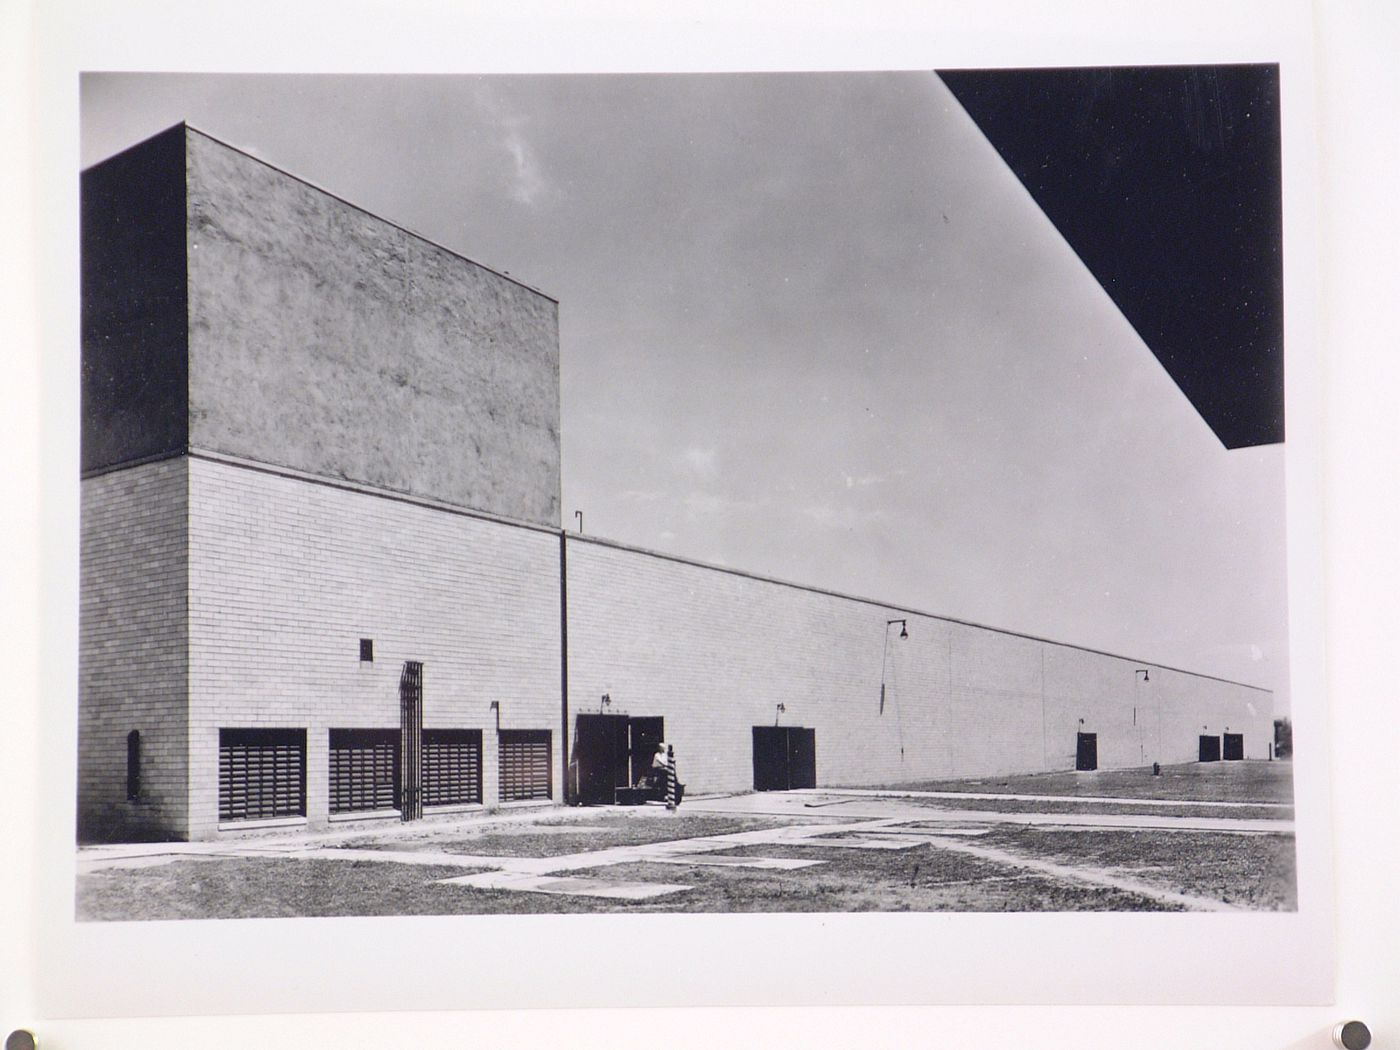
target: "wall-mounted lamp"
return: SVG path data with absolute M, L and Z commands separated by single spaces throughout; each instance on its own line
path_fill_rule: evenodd
M 786 712 L 786 708 L 784 703 L 780 702 L 776 705 L 777 712 L 781 714 Z
M 611 706 L 612 701 L 611 700 L 610 694 L 606 693 L 602 695 L 600 703 L 600 710 Z
M 1078 719 L 1078 724 L 1081 728 L 1085 723 L 1085 719 L 1081 717 L 1081 718 Z
M 578 530 L 581 535 L 583 532 L 583 512 L 577 509 L 574 513 L 578 523 Z
M 879 698 L 879 712 L 882 716 L 885 710 L 886 692 L 886 672 L 888 661 L 889 628 L 897 623 L 901 625 L 900 639 L 908 639 L 907 623 L 906 619 L 889 619 L 886 623 L 883 646 L 881 676 Z
M 492 701 L 489 705 L 489 710 L 495 713 L 496 729 L 498 733 L 500 730 L 501 719 L 500 714 L 500 701 Z
M 1135 673 L 1136 675 L 1141 676 L 1141 680 L 1145 682 L 1150 681 L 1148 669 L 1137 669 Z

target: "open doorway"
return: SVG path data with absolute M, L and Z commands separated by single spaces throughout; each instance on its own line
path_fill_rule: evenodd
M 574 801 L 581 805 L 611 805 L 615 803 L 617 789 L 633 786 L 650 766 L 656 745 L 664 739 L 664 719 L 660 717 L 605 714 L 581 714 L 577 717 L 574 738 L 574 759 L 577 771 L 577 794 Z

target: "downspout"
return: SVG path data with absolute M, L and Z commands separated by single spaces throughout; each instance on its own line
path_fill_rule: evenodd
M 563 785 L 562 796 L 565 804 L 572 802 L 572 793 L 569 778 L 569 692 L 568 669 L 568 615 L 567 592 L 567 532 L 561 528 L 559 536 L 560 542 L 560 618 L 561 640 L 561 754 Z

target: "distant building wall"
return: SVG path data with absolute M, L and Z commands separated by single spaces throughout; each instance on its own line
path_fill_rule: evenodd
M 547 297 L 424 240 L 191 129 L 187 134 L 190 446 L 429 498 L 510 518 L 559 525 L 559 380 L 557 304 Z
M 327 740 L 331 728 L 397 730 L 400 716 L 399 681 L 405 660 L 423 663 L 423 723 L 427 729 L 481 729 L 483 805 L 497 803 L 497 717 L 490 704 L 499 703 L 501 729 L 549 730 L 556 768 L 560 753 L 560 612 L 559 541 L 556 533 L 494 522 L 439 508 L 192 456 L 190 463 L 190 756 L 191 834 L 198 839 L 217 833 L 219 729 L 278 728 L 307 730 L 307 823 L 317 827 L 327 822 Z M 359 660 L 361 638 L 373 641 L 373 662 Z M 553 798 L 562 799 L 562 777 L 554 770 Z
M 79 623 L 78 830 L 80 839 L 185 838 L 188 828 L 188 527 L 188 480 L 185 460 L 173 459 L 113 472 L 83 481 L 81 492 L 80 601 Z M 139 733 L 139 792 L 128 799 L 127 739 L 132 730 Z
M 570 708 L 574 714 L 599 711 L 601 694 L 610 695 L 609 711 L 665 718 L 667 739 L 676 744 L 690 791 L 742 791 L 753 787 L 753 726 L 808 726 L 816 731 L 817 779 L 823 785 L 872 785 L 924 779 L 1074 769 L 1079 732 L 1095 734 L 1100 769 L 1196 760 L 1201 725 L 1243 733 L 1247 758 L 1267 758 L 1272 713 L 1270 693 L 1116 657 L 571 537 L 568 548 Z M 907 619 L 908 639 L 887 620 Z

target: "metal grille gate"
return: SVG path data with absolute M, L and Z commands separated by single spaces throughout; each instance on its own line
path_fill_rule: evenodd
M 552 767 L 549 730 L 501 730 L 498 735 L 499 755 L 499 792 L 502 801 L 516 801 L 532 799 L 547 799 L 552 797 Z
M 219 820 L 225 821 L 306 815 L 305 768 L 306 738 L 304 730 L 253 729 L 220 729 L 219 734 Z
M 423 759 L 422 802 L 426 806 L 481 803 L 482 799 L 482 735 L 480 730 L 430 730 L 423 730 Z
M 400 811 L 404 822 L 422 818 L 422 695 L 423 691 L 422 662 L 406 660 L 400 679 L 401 724 L 400 728 L 401 784 Z
M 398 742 L 394 730 L 363 730 L 331 729 L 329 735 L 329 808 L 331 813 L 395 809 L 398 804 Z

